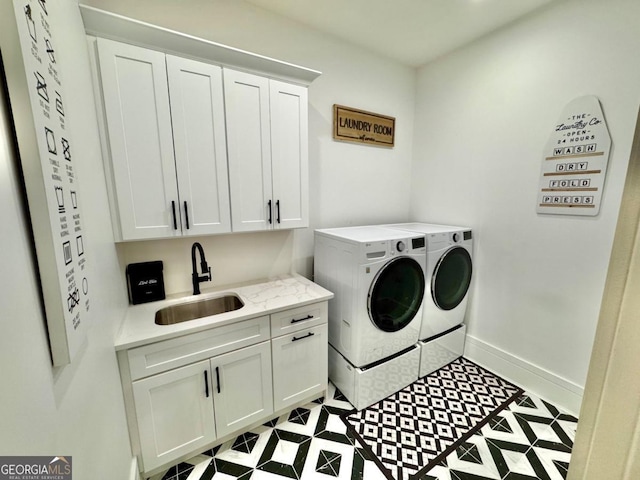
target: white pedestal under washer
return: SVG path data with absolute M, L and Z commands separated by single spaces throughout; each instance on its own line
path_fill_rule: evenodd
M 335 296 L 329 303 L 329 344 L 355 367 L 363 367 L 386 358 L 413 346 L 418 341 L 421 322 L 425 285 L 426 248 L 423 234 L 378 227 L 365 226 L 315 230 L 314 281 L 333 292 Z

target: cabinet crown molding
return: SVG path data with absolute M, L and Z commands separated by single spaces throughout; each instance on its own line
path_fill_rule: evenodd
M 95 36 L 119 41 L 171 54 L 188 57 L 209 62 L 217 65 L 231 67 L 286 81 L 307 85 L 321 75 L 319 71 L 246 51 L 158 26 L 86 5 L 79 5 L 86 33 Z

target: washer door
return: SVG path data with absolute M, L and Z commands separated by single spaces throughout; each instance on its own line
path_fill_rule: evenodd
M 469 288 L 472 274 L 472 263 L 471 258 L 467 250 L 462 247 L 454 247 L 443 254 L 437 264 L 433 273 L 431 285 L 432 295 L 435 305 L 443 310 L 449 310 L 453 309 L 462 302 Z
M 388 263 L 378 272 L 369 291 L 368 304 L 369 315 L 373 323 L 380 329 L 387 332 L 399 331 L 408 325 L 418 312 L 423 299 L 425 287 L 424 273 L 418 262 L 408 257 L 400 257 Z

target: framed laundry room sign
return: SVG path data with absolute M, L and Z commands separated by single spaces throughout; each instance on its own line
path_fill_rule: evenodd
M 338 140 L 382 146 L 393 147 L 395 136 L 395 117 L 392 117 L 334 104 L 333 109 L 333 139 Z
M 594 96 L 583 96 L 573 100 L 565 107 L 546 144 L 543 156 L 537 201 L 537 213 L 563 215 L 596 216 L 599 212 L 611 145 L 611 140 L 599 100 Z

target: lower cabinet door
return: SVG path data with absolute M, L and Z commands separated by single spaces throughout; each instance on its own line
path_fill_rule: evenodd
M 216 439 L 210 366 L 209 360 L 200 362 L 133 382 L 133 390 L 144 468 L 146 472 L 178 458 L 212 442 Z
M 264 418 L 273 412 L 273 398 L 271 364 L 271 354 L 270 342 L 267 341 L 215 357 L 211 359 L 212 385 L 216 417 L 216 427 L 218 438 L 247 426 Z
M 326 390 L 328 378 L 328 350 L 327 323 L 291 334 L 272 339 L 274 402 L 275 412 L 316 393 L 320 395 Z

